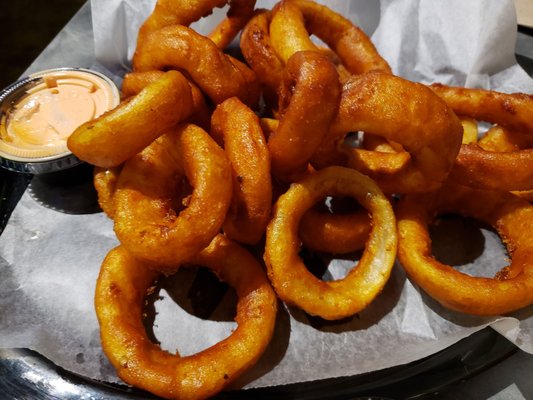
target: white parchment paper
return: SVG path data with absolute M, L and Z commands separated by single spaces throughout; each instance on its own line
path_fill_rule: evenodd
M 109 250 L 117 244 L 111 221 L 95 209 L 94 193 L 88 183 L 65 186 L 35 178 L 16 208 L 0 239 L 0 347 L 26 347 L 36 350 L 64 368 L 91 378 L 109 381 L 117 380 L 101 349 L 93 302 L 94 288 L 101 261 Z M 484 318 L 467 316 L 445 310 L 410 283 L 398 264 L 385 290 L 367 309 L 354 318 L 330 324 L 311 319 L 297 309 L 281 307 L 275 336 L 263 359 L 237 383 L 244 387 L 263 386 L 358 374 L 410 362 L 439 351 L 489 324 L 527 352 L 533 353 L 533 308 L 529 307 L 505 318 Z M 386 0 L 374 1 L 327 1 L 329 6 L 348 16 L 369 33 L 380 52 L 398 75 L 420 82 L 439 82 L 509 91 L 533 92 L 533 82 L 515 62 L 516 19 L 512 0 L 450 0 L 443 2 L 416 0 Z M 160 292 L 161 300 L 156 302 L 153 332 L 164 348 L 184 354 L 191 354 L 212 344 L 229 334 L 234 325 L 224 308 L 233 301 L 230 293 L 223 296 L 221 303 L 207 320 L 191 313 L 189 289 L 194 279 L 194 273 L 184 271 L 176 285 Z M 77 58 L 83 66 L 105 71 L 117 80 L 128 70 L 139 26 L 153 8 L 154 1 L 122 0 L 91 0 L 94 42 L 86 44 L 89 51 Z M 491 231 L 477 230 L 463 241 L 474 245 L 475 251 L 463 249 L 462 268 L 475 274 L 489 276 L 505 264 L 505 255 L 498 239 Z M 49 49 L 54 60 L 41 58 L 41 65 L 61 64 L 61 60 L 73 60 L 74 56 L 59 40 Z M 340 261 L 332 264 L 328 272 L 333 278 L 342 276 L 352 263 Z M 68 31 L 80 44 L 91 39 L 88 30 L 69 26 Z M 204 33 L 224 12 L 219 9 L 211 18 L 194 25 Z M 272 7 L 273 1 L 258 1 L 258 7 Z M 451 253 L 456 252 L 460 242 L 453 242 Z

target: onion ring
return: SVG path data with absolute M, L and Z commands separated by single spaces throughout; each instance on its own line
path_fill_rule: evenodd
M 473 187 L 507 191 L 528 190 L 533 188 L 533 149 L 522 150 L 509 152 L 497 152 L 484 150 L 479 146 L 475 144 L 471 144 L 462 146 L 453 169 L 450 175 L 450 179 L 459 184 Z
M 97 195 L 99 205 L 107 216 L 112 219 L 114 218 L 115 208 L 114 196 L 116 189 L 120 173 L 122 169 L 122 165 L 120 166 L 108 169 L 97 167 L 95 167 L 93 177 L 93 182 Z
M 165 74 L 165 71 L 153 70 L 155 71 L 135 72 L 129 72 L 124 75 L 121 88 L 122 96 L 126 98 L 136 95 L 147 86 L 155 81 Z
M 475 119 L 467 117 L 461 117 L 461 123 L 463 127 L 463 135 L 462 144 L 470 144 L 477 143 L 478 139 L 478 127 L 477 122 Z
M 496 315 L 509 313 L 533 303 L 533 268 L 530 257 L 533 253 L 533 231 L 529 222 L 533 216 L 533 206 L 521 199 L 507 192 L 478 190 L 448 183 L 436 192 L 417 195 L 408 195 L 400 201 L 397 211 L 399 238 L 398 256 L 401 263 L 411 279 L 423 288 L 428 294 L 446 307 L 460 312 L 479 315 Z M 470 216 L 489 224 L 495 228 L 504 242 L 511 257 L 511 264 L 499 272 L 495 278 L 474 277 L 463 273 L 434 259 L 431 254 L 430 238 L 427 227 L 436 216 L 443 213 L 457 213 L 464 216 Z
M 181 25 L 188 26 L 192 23 L 210 14 L 214 8 L 223 7 L 226 3 L 230 4 L 226 17 L 210 32 L 208 36 L 218 47 L 222 49 L 226 48 L 253 15 L 255 4 L 255 0 L 214 0 L 210 1 L 192 0 L 158 0 L 153 11 L 140 28 L 138 35 L 138 45 L 151 33 L 164 27 L 174 25 Z
M 275 324 L 277 305 L 277 300 L 265 274 L 256 259 L 245 250 L 219 234 L 192 262 L 208 268 L 235 289 L 238 298 L 236 320 L 238 327 L 230 336 L 218 343 L 196 354 L 186 357 L 166 352 L 148 339 L 142 321 L 142 315 L 145 295 L 158 274 L 121 247 L 111 250 L 104 261 L 96 285 L 95 303 L 103 349 L 121 379 L 130 384 L 165 398 L 200 399 L 211 397 L 225 388 L 245 371 L 255 364 L 271 340 Z
M 514 152 L 532 146 L 530 137 L 519 132 L 516 132 L 506 128 L 496 125 L 492 127 L 479 139 L 478 144 L 483 150 L 495 152 Z M 533 189 L 526 190 L 510 191 L 514 194 L 530 202 L 533 202 Z M 520 166 L 521 169 L 524 166 Z
M 333 254 L 343 254 L 352 253 L 362 249 L 366 242 L 371 227 L 368 213 L 364 212 L 360 212 L 337 214 L 318 212 L 311 208 L 304 214 L 300 223 L 299 234 L 304 246 L 311 251 L 325 252 Z M 277 130 L 279 123 L 278 119 L 265 118 L 261 118 L 260 122 L 267 139 Z
M 498 124 L 520 132 L 533 132 L 533 121 L 531 117 L 531 110 L 533 107 L 533 95 L 520 93 L 508 94 L 489 90 L 447 86 L 442 84 L 435 83 L 429 86 L 432 90 L 444 100 L 458 115 L 471 117 L 479 121 L 484 121 Z
M 236 96 L 247 105 L 254 108 L 258 101 L 260 92 L 255 73 L 243 63 L 230 56 L 223 53 L 211 40 L 184 26 L 176 25 L 165 27 L 149 34 L 137 48 L 133 60 L 134 71 L 148 71 L 153 70 L 176 69 L 185 71 L 191 78 L 214 103 L 218 104 L 230 97 Z
M 310 0 L 292 0 L 288 1 L 281 1 L 274 9 L 270 29 L 270 36 L 272 45 L 282 60 L 287 61 L 291 55 L 298 51 L 311 50 L 319 50 L 309 37 L 312 33 L 325 42 L 338 56 L 347 70 L 353 74 L 359 74 L 371 71 L 378 71 L 391 74 L 391 69 L 387 62 L 382 58 L 369 38 L 364 32 L 350 21 L 326 6 L 318 4 Z
M 379 136 L 365 133 L 363 137 L 362 146 L 356 150 L 357 156 L 361 161 L 361 163 L 374 172 L 380 174 L 391 174 L 398 173 L 401 169 L 405 168 L 410 159 L 410 155 L 398 143 L 391 143 Z M 463 129 L 462 144 L 477 143 L 478 131 L 477 121 L 471 118 L 463 117 L 460 119 Z
M 236 98 L 231 98 L 218 105 L 212 116 L 211 134 L 224 148 L 232 166 L 233 174 L 233 195 L 231 204 L 223 226 L 224 233 L 233 240 L 247 244 L 256 244 L 262 238 L 270 217 L 272 198 L 272 183 L 270 169 L 270 157 L 265 139 L 258 118 L 255 113 Z
M 277 129 L 279 126 L 279 120 L 272 118 L 261 118 L 260 121 L 261 127 L 266 138 L 268 142 L 268 140 Z
M 77 128 L 68 139 L 67 146 L 78 158 L 94 165 L 105 168 L 116 167 L 143 149 L 155 139 L 178 123 L 188 118 L 192 111 L 192 98 L 190 86 L 186 78 L 180 73 L 176 71 L 169 71 L 145 88 L 130 100 L 122 103 L 114 109 L 105 113 L 99 117 L 84 124 Z
M 212 13 L 212 10 L 217 7 L 223 7 L 229 0 L 158 0 L 157 1 L 154 9 L 139 29 L 137 43 L 138 48 L 149 34 L 164 27 L 174 25 L 181 25 L 188 26 L 192 23 Z
M 284 68 L 284 64 L 273 48 L 270 40 L 269 31 L 269 27 L 271 15 L 271 11 L 267 10 L 258 10 L 242 30 L 240 44 L 241 51 L 247 63 L 256 74 L 257 78 L 263 86 L 263 96 L 268 106 L 277 104 L 277 90 L 283 78 Z
M 476 144 L 462 145 L 450 177 L 456 183 L 479 188 L 514 191 L 515 190 L 527 190 L 533 188 L 533 149 L 526 149 L 509 152 L 494 152 L 485 150 Z M 489 90 L 452 87 L 439 84 L 434 84 L 429 87 L 436 93 L 459 115 L 471 117 L 479 121 L 486 121 L 533 137 L 533 120 L 530 113 L 533 108 L 533 96 L 521 93 L 509 94 Z
M 307 173 L 309 161 L 329 130 L 331 123 L 337 112 L 341 91 L 338 75 L 334 65 L 328 58 L 317 52 L 303 51 L 294 54 L 287 63 L 284 79 L 280 88 L 279 114 L 280 118 L 279 125 L 275 132 L 269 137 L 268 146 L 272 160 L 272 169 L 275 176 L 286 181 L 295 181 Z
M 230 0 L 229 2 L 230 6 L 226 16 L 209 34 L 208 37 L 221 49 L 225 49 L 233 40 L 244 27 L 248 21 L 253 17 L 256 0 Z
M 524 134 L 498 125 L 494 125 L 479 139 L 478 144 L 481 148 L 488 151 L 505 152 L 510 152 L 525 149 L 533 146 L 533 137 Z
M 344 86 L 338 114 L 330 132 L 313 158 L 313 166 L 320 168 L 329 165 L 344 165 L 357 169 L 375 179 L 385 193 L 402 193 L 428 191 L 439 186 L 447 177 L 453 166 L 461 145 L 462 135 L 462 127 L 460 121 L 450 108 L 426 86 L 384 73 L 370 72 L 365 74 L 352 76 Z M 410 154 L 411 160 L 404 168 L 391 174 L 385 174 L 374 171 L 363 158 L 358 156 L 359 149 L 354 149 L 345 143 L 345 133 L 362 131 L 381 136 L 391 142 L 399 143 Z
M 124 75 L 121 89 L 123 96 L 128 97 L 136 95 L 147 86 L 162 76 L 166 72 L 155 70 L 157 71 L 131 72 Z M 192 111 L 190 117 L 186 120 L 205 129 L 209 129 L 211 112 L 207 104 L 204 96 L 200 89 L 196 85 L 189 81 L 192 97 Z
M 215 235 L 220 231 L 230 204 L 232 194 L 231 167 L 224 152 L 206 132 L 194 125 L 184 124 L 155 141 L 140 153 L 126 162 L 120 175 L 115 194 L 115 232 L 120 242 L 137 258 L 155 265 L 160 271 L 168 274 L 175 272 L 173 268 L 185 262 L 208 245 Z M 177 214 L 177 188 L 185 175 L 193 190 L 184 210 Z
M 404 150 L 402 146 L 396 143 L 392 143 L 380 136 L 364 133 L 362 142 L 362 146 L 354 150 L 361 164 L 376 174 L 395 174 L 407 166 L 411 158 L 409 153 Z
M 401 169 L 405 168 L 410 159 L 410 155 L 397 143 L 391 143 L 381 137 L 374 135 L 365 133 L 363 137 L 362 147 L 355 150 L 357 157 L 362 165 L 378 174 L 391 174 L 398 173 Z M 461 116 L 460 121 L 463 128 L 462 144 L 473 144 L 477 143 L 478 137 L 478 127 L 476 119 Z
M 287 63 L 291 56 L 298 51 L 319 51 L 317 45 L 310 40 L 309 34 L 305 26 L 304 17 L 295 2 L 288 2 L 282 0 L 276 4 L 272 11 L 272 15 L 269 27 L 270 40 L 273 48 L 283 63 Z
M 299 234 L 304 246 L 311 251 L 327 252 L 333 254 L 343 254 L 352 253 L 362 249 L 364 246 L 370 230 L 370 221 L 366 212 L 360 212 L 337 214 L 318 212 L 313 209 L 311 209 L 304 214 L 300 223 Z M 279 125 L 279 120 L 268 118 L 261 118 L 260 123 L 267 139 L 275 132 Z
M 298 183 L 293 183 L 288 191 L 279 198 L 275 205 L 272 219 L 267 229 L 267 236 L 264 256 L 268 274 L 278 296 L 287 303 L 296 305 L 311 315 L 317 315 L 325 319 L 334 320 L 353 315 L 365 308 L 382 290 L 390 275 L 396 255 L 397 238 L 395 217 L 390 203 L 375 183 L 367 177 L 352 169 L 341 167 L 329 167 L 310 175 Z M 344 195 L 353 197 L 365 208 L 369 210 L 372 220 L 372 227 L 364 253 L 356 268 L 352 269 L 344 279 L 331 282 L 322 281 L 316 278 L 308 271 L 298 255 L 299 248 L 298 227 L 303 214 L 327 195 Z

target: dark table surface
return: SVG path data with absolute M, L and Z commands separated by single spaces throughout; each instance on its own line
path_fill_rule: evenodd
M 85 2 L 85 0 L 48 0 L 44 1 L 30 0 L 18 0 L 16 1 L 3 1 L 0 16 L 0 47 L 2 56 L 0 58 L 0 87 L 5 87 L 19 77 L 74 14 Z

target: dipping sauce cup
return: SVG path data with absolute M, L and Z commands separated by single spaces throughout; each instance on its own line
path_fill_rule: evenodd
M 78 126 L 116 107 L 120 101 L 120 94 L 115 84 L 103 74 L 82 68 L 58 68 L 35 73 L 10 85 L 0 93 L 0 166 L 13 171 L 34 174 L 43 174 L 67 169 L 82 163 L 67 149 L 66 140 Z

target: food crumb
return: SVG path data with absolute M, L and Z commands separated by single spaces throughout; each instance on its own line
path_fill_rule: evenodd
M 45 76 L 43 79 L 45 83 L 48 88 L 54 88 L 58 86 L 57 79 L 57 77 L 53 76 Z

